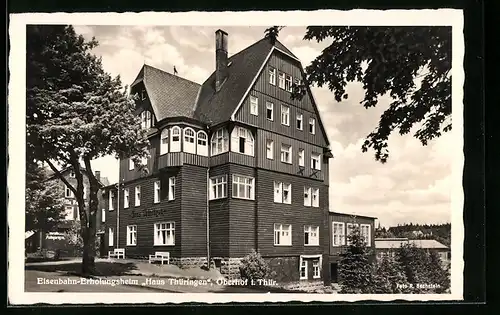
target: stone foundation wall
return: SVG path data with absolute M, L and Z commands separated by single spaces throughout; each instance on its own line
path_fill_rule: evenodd
M 187 268 L 202 267 L 207 265 L 207 258 L 205 257 L 185 257 L 183 258 L 170 258 L 170 264 L 176 265 L 177 266 L 181 268 Z
M 241 279 L 240 268 L 242 258 L 236 258 L 218 257 L 214 257 L 212 261 L 215 266 L 220 272 L 220 273 L 228 279 Z
M 287 283 L 282 285 L 282 287 L 286 289 L 291 290 L 303 291 L 311 293 L 324 290 L 325 287 L 323 281 L 317 280 L 318 281 L 314 281 L 308 280 L 310 281 L 296 281 Z

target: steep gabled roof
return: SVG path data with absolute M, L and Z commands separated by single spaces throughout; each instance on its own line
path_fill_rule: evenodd
M 194 82 L 145 64 L 139 73 L 132 86 L 143 81 L 155 115 L 156 119 L 160 121 L 166 118 L 175 117 L 185 117 L 192 118 L 194 113 L 193 108 L 196 103 L 199 91 L 201 86 Z

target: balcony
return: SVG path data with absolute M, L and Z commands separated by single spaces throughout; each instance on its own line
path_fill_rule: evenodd
M 166 167 L 170 167 L 181 166 L 185 164 L 191 165 L 195 165 L 199 166 L 208 167 L 208 157 L 184 152 L 170 152 L 159 156 L 158 161 L 158 168 L 161 169 Z

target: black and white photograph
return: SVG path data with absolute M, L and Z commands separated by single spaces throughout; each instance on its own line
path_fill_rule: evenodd
M 20 303 L 130 303 L 306 301 L 405 300 L 461 300 L 463 287 L 463 49 L 463 24 L 461 10 L 352 11 L 283 12 L 95 13 L 11 15 L 10 37 L 9 136 L 9 300 Z

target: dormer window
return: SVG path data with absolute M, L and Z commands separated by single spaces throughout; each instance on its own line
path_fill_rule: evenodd
M 166 153 L 168 153 L 168 147 L 169 135 L 169 131 L 168 129 L 164 129 L 161 134 L 160 153 L 160 155 L 162 155 Z
M 151 128 L 152 124 L 152 117 L 151 112 L 146 110 L 146 111 L 141 112 L 141 128 L 143 129 L 147 129 Z
M 199 131 L 197 134 L 197 154 L 204 156 L 208 156 L 208 144 L 207 142 L 208 138 L 207 134 L 203 131 Z
M 232 138 L 231 151 L 240 153 L 253 156 L 254 140 L 252 133 L 248 130 L 242 127 L 235 127 L 232 132 L 231 137 Z
M 171 135 L 170 152 L 180 152 L 181 146 L 180 142 L 181 143 L 180 139 L 181 135 L 181 131 L 180 127 L 176 126 L 173 126 L 171 130 Z
M 188 127 L 184 129 L 184 142 L 183 151 L 189 153 L 195 154 L 196 149 L 195 140 L 195 133 L 193 129 Z

